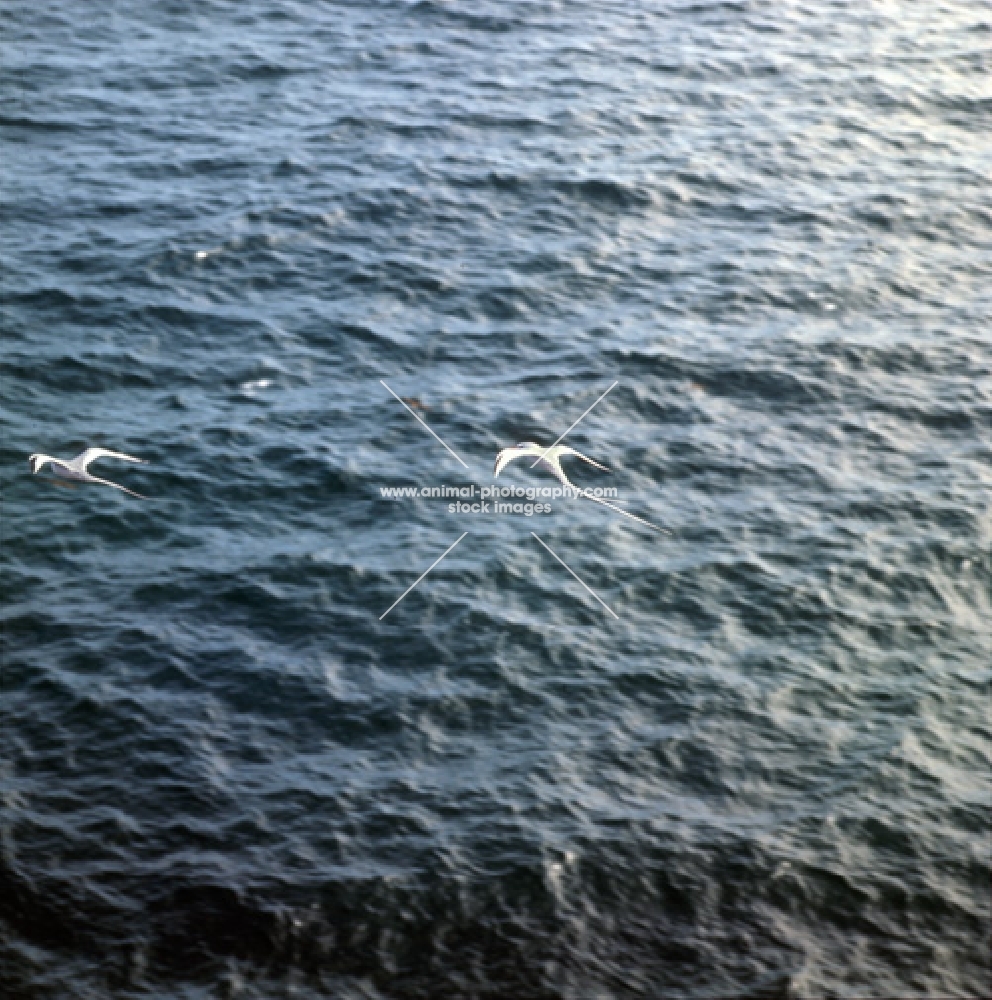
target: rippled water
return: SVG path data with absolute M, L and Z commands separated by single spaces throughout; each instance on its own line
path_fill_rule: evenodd
M 989 7 L 973 3 L 292 3 L 17 3 L 3 6 L 3 311 L 2 982 L 11 997 L 478 997 L 482 998 L 975 997 L 988 995 L 992 403 Z M 580 486 L 616 486 L 619 503 L 672 531 L 661 536 L 592 503 L 555 501 L 550 515 L 449 513 L 447 499 L 382 499 L 380 487 L 489 485 L 496 450 L 523 439 L 549 444 L 616 382 L 566 440 L 613 471 L 566 464 Z M 26 468 L 29 452 L 69 456 L 91 443 L 144 457 L 147 467 L 105 461 L 93 470 L 154 498 L 147 503 L 105 488 L 61 489 Z M 498 484 L 543 487 L 553 479 L 517 461 Z M 466 462 L 466 470 L 390 396 L 382 379 Z M 386 618 L 381 614 L 465 531 L 469 533 Z

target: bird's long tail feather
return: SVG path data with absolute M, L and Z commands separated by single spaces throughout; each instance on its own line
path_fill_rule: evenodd
M 138 498 L 148 500 L 149 498 L 143 495 L 137 493 L 121 485 L 108 480 L 100 479 L 94 476 L 91 481 L 113 487 Z
M 654 524 L 636 516 L 623 509 L 600 498 L 591 496 L 586 493 L 581 493 L 582 497 L 604 505 L 617 512 L 651 528 L 662 533 L 670 535 L 671 531 L 660 527 Z

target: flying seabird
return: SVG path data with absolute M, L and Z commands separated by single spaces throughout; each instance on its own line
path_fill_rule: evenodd
M 145 460 L 124 454 L 92 446 L 68 461 L 38 453 L 30 455 L 29 462 L 32 473 L 36 474 L 47 464 L 51 464 L 53 474 L 58 477 L 75 481 L 101 484 L 110 486 L 142 499 L 149 499 L 114 482 L 93 476 L 87 471 L 87 467 L 95 460 L 104 457 L 109 457 L 131 462 L 144 464 Z
M 592 496 L 587 490 L 581 489 L 572 484 L 563 471 L 560 462 L 562 456 L 573 455 L 602 470 L 609 472 L 610 470 L 572 448 L 564 445 L 557 445 L 547 449 L 533 442 L 524 442 L 504 449 L 498 453 L 494 467 L 494 479 L 512 461 L 518 458 L 527 456 L 539 458 L 538 464 L 542 464 L 551 471 L 562 484 L 582 497 L 604 505 L 621 514 L 663 533 L 670 534 L 670 532 L 636 516 L 617 506 L 597 497 Z

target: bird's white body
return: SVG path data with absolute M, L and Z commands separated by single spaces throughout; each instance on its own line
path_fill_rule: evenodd
M 531 457 L 537 459 L 533 464 L 539 464 L 551 471 L 562 484 L 577 495 L 601 504 L 623 515 L 649 527 L 667 534 L 666 530 L 631 514 L 625 510 L 600 498 L 592 496 L 589 492 L 576 486 L 568 479 L 561 466 L 561 457 L 568 455 L 572 455 L 604 471 L 611 471 L 573 448 L 563 445 L 557 445 L 547 448 L 533 442 L 523 442 L 517 445 L 501 450 L 497 455 L 494 467 L 494 479 L 513 460 L 523 457 Z
M 87 471 L 89 466 L 94 460 L 104 457 L 114 458 L 130 462 L 144 464 L 145 460 L 105 449 L 93 447 L 89 448 L 70 460 L 64 460 L 38 453 L 30 455 L 29 459 L 32 473 L 37 474 L 45 465 L 50 465 L 52 473 L 57 477 L 74 481 L 107 485 L 142 499 L 147 498 L 111 481 L 94 476 Z

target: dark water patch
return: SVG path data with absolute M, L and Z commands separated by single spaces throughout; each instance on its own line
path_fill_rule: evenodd
M 61 891 L 53 892 L 52 887 L 26 877 L 9 866 L 5 858 L 0 864 L 0 919 L 16 932 L 43 947 L 61 949 L 92 945 L 115 915 L 112 907 L 102 906 L 94 899 L 87 898 L 83 907 L 78 893 L 66 892 L 69 887 L 59 887 Z M 79 914 L 85 907 L 86 921 L 80 921 Z
M 68 356 L 49 359 L 44 365 L 8 364 L 7 369 L 11 375 L 29 384 L 33 383 L 50 388 L 55 387 L 65 392 L 82 393 L 104 393 L 112 390 L 147 389 L 154 387 L 157 381 L 146 364 L 144 372 L 124 369 L 118 364 L 112 363 L 110 358 L 91 356 L 84 359 Z
M 11 616 L 4 615 L 2 633 L 4 641 L 9 641 L 13 645 L 35 645 L 39 640 L 56 641 L 71 639 L 77 634 L 74 623 L 64 621 L 58 617 L 32 610 Z
M 277 915 L 245 900 L 237 891 L 227 887 L 206 885 L 181 885 L 148 906 L 149 916 L 158 933 L 152 952 L 155 965 L 172 972 L 213 971 L 217 964 L 217 957 L 229 955 L 264 962 L 274 954 L 278 944 L 279 919 Z
M 497 5 L 493 5 L 493 12 L 477 11 L 466 11 L 437 0 L 418 0 L 408 8 L 409 16 L 454 28 L 463 28 L 475 32 L 485 32 L 499 35 L 510 32 L 524 24 L 520 18 L 509 16 Z
M 647 209 L 655 203 L 650 191 L 639 185 L 625 183 L 607 178 L 594 178 L 579 180 L 557 178 L 553 176 L 538 177 L 493 173 L 484 178 L 483 182 L 498 191 L 509 193 L 521 200 L 559 200 L 562 204 L 583 203 L 597 209 L 630 212 Z M 483 183 L 482 177 L 463 181 L 470 187 Z
M 270 974 L 295 967 L 311 978 L 320 974 L 367 979 L 401 997 L 433 997 L 441 984 L 451 996 L 504 996 L 508 990 L 531 998 L 571 996 L 583 970 L 595 982 L 604 978 L 623 995 L 641 995 L 636 983 L 674 983 L 681 974 L 697 980 L 694 969 L 711 948 L 671 921 L 636 906 L 623 920 L 598 932 L 558 915 L 545 881 L 531 866 L 520 864 L 505 871 L 506 888 L 503 892 L 481 891 L 469 901 L 443 885 L 428 891 L 387 880 L 353 880 L 316 885 L 309 907 L 268 901 L 266 891 L 241 890 L 174 874 L 177 885 L 166 887 L 152 883 L 138 888 L 145 932 L 137 941 L 127 925 L 128 911 L 99 904 L 94 897 L 73 900 L 73 909 L 88 913 L 86 923 L 66 921 L 61 901 L 71 897 L 65 886 L 50 886 L 48 904 L 22 882 L 14 882 L 3 913 L 21 933 L 43 947 L 72 951 L 103 943 L 112 935 L 116 942 L 104 955 L 109 978 L 123 984 L 128 980 L 128 953 L 138 942 L 147 959 L 137 985 L 154 988 L 161 979 L 211 983 L 233 958 Z M 739 970 L 726 978 L 727 996 L 760 996 L 768 984 Z M 637 973 L 635 981 L 612 971 L 625 962 L 643 971 L 645 959 L 655 968 L 654 976 Z M 568 954 L 587 941 L 590 948 L 577 966 Z
M 113 299 L 90 293 L 84 293 L 77 290 L 71 291 L 64 287 L 49 287 L 7 293 L 4 298 L 5 304 L 12 308 L 23 307 L 28 310 L 52 311 L 63 316 L 68 315 L 73 316 L 79 321 L 83 321 L 94 310 L 104 310 Z
M 615 208 L 624 210 L 643 209 L 651 206 L 654 202 L 651 194 L 641 186 L 620 183 L 614 180 L 602 179 L 589 179 L 575 182 L 559 181 L 554 185 L 556 189 L 571 197 L 587 201 L 594 206 L 604 208 Z
M 85 126 L 77 121 L 67 121 L 55 119 L 44 119 L 22 116 L 0 115 L 0 128 L 12 130 L 14 134 L 11 138 L 17 141 L 16 132 L 22 131 L 34 134 L 77 134 L 85 130 Z

